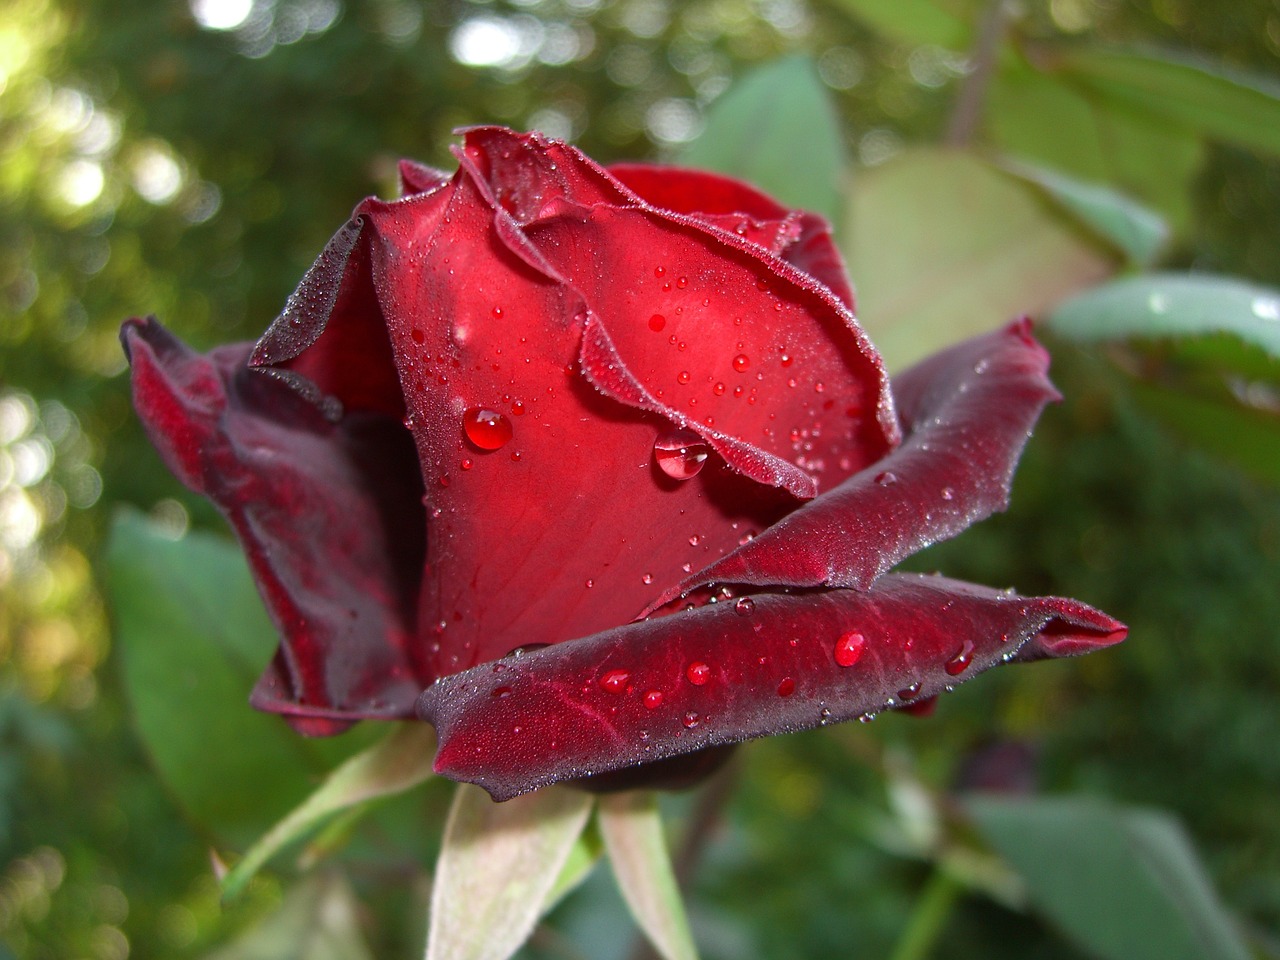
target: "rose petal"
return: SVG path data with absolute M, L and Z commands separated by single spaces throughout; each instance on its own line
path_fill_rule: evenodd
M 469 131 L 463 161 L 474 160 L 476 175 L 504 208 L 509 207 L 522 233 L 557 274 L 581 293 L 593 317 L 583 348 L 584 369 L 596 387 L 624 403 L 649 410 L 698 433 L 737 470 L 763 483 L 780 485 L 802 498 L 879 458 L 897 442 L 898 434 L 885 374 L 879 358 L 846 307 L 824 285 L 750 242 L 691 218 L 636 202 L 608 202 L 602 181 L 617 182 L 569 147 L 557 154 L 554 185 L 523 201 L 515 191 L 520 184 L 539 181 L 548 162 L 525 137 L 486 127 Z
M 390 203 L 367 201 L 359 210 L 362 244 L 401 379 L 425 482 L 429 532 L 419 636 L 435 672 L 448 674 L 503 655 L 519 646 L 567 641 L 631 619 L 666 585 L 733 548 L 743 536 L 772 524 L 795 501 L 712 463 L 683 483 L 670 478 L 654 465 L 654 443 L 671 424 L 601 396 L 575 367 L 587 312 L 577 291 L 540 268 L 541 260 L 490 191 L 480 189 L 473 172 L 486 159 L 471 149 L 461 171 L 447 189 Z M 489 410 L 510 428 L 510 440 L 496 434 L 492 446 L 477 443 L 463 425 L 468 411 Z M 528 198 L 507 192 L 508 200 L 517 207 Z
M 479 784 L 499 801 L 559 780 L 591 775 L 766 735 L 783 733 L 874 714 L 883 708 L 928 698 L 1002 661 L 1086 652 L 1123 640 L 1126 628 L 1099 611 L 1065 598 L 1025 598 L 943 578 L 896 574 L 881 578 L 870 591 L 839 590 L 807 595 L 761 595 L 739 604 L 723 603 L 610 630 L 560 646 L 498 661 L 437 681 L 419 700 L 419 714 L 435 726 L 441 742 L 434 769 L 446 776 Z
M 373 414 L 348 414 L 335 424 L 286 384 L 247 368 L 248 344 L 223 347 L 206 356 L 193 352 L 151 318 L 129 320 L 121 332 L 131 362 L 134 404 L 167 465 L 192 489 L 213 499 L 239 537 L 269 612 L 285 640 L 253 695 L 255 706 L 284 713 L 305 733 L 333 733 L 360 717 L 402 717 L 411 713 L 415 695 L 432 676 L 415 661 L 411 649 L 423 552 L 421 490 L 410 438 L 397 421 Z
M 610 174 L 652 206 L 687 215 L 755 242 L 827 286 L 850 311 L 856 308 L 846 266 L 831 235 L 830 226 L 821 216 L 805 211 L 791 211 L 748 184 L 731 178 L 707 172 L 646 164 L 615 164 L 606 168 Z
M 450 180 L 452 175 L 413 160 L 403 159 L 399 161 L 398 168 L 402 196 L 431 192 L 442 187 Z
M 1048 354 L 1031 336 L 1028 322 L 1020 321 L 1000 331 L 955 345 L 896 378 L 895 389 L 907 438 L 892 454 L 795 512 L 731 554 L 690 577 L 664 595 L 655 608 L 700 584 L 715 582 L 767 586 L 805 587 L 821 585 L 864 588 L 906 557 L 935 542 L 954 536 L 970 525 L 1006 507 L 1013 471 L 1034 423 L 1046 403 L 1058 395 L 1047 378 Z

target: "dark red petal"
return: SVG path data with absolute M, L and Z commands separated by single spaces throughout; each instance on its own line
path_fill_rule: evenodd
M 691 577 L 663 596 L 664 603 L 697 585 L 711 582 L 801 587 L 822 585 L 865 588 L 904 558 L 937 541 L 947 539 L 1007 505 L 1009 487 L 1018 458 L 1045 403 L 1058 396 L 1047 377 L 1048 354 L 1031 336 L 1025 320 L 997 332 L 966 341 L 932 357 L 894 380 L 907 439 L 893 453 L 792 514 L 728 556 Z
M 415 695 L 431 677 L 415 664 L 411 650 L 423 549 L 421 485 L 410 436 L 396 420 L 372 414 L 348 414 L 335 423 L 285 383 L 246 367 L 249 344 L 223 347 L 206 356 L 194 353 L 152 319 L 127 321 L 121 335 L 131 363 L 134 404 L 164 461 L 187 486 L 211 498 L 228 519 L 242 544 L 270 614 L 285 640 L 253 695 L 255 706 L 283 713 L 304 733 L 334 733 L 361 717 L 400 717 L 411 714 Z
M 425 478 L 428 536 L 420 636 L 436 672 L 448 674 L 503 655 L 516 647 L 569 640 L 632 619 L 666 585 L 735 547 L 741 538 L 774 522 L 794 501 L 711 463 L 691 480 L 675 481 L 654 466 L 654 443 L 671 425 L 600 396 L 576 366 L 586 313 L 578 292 L 541 269 L 541 256 L 472 173 L 477 163 L 465 158 L 463 172 L 447 190 L 391 203 L 368 201 L 360 210 L 381 316 L 385 317 Z M 471 434 L 466 424 L 493 424 Z
M 442 187 L 450 180 L 452 175 L 409 159 L 402 159 L 398 165 L 402 196 L 431 192 Z
M 435 769 L 448 777 L 478 783 L 500 801 L 556 781 L 592 775 L 730 743 L 873 715 L 881 709 L 930 697 L 1004 660 L 1096 650 L 1124 639 L 1125 627 L 1100 612 L 1074 601 L 1057 598 L 1026 598 L 937 577 L 889 574 L 868 591 L 838 590 L 807 595 L 760 595 L 750 605 L 723 603 L 613 629 L 563 645 L 512 657 L 438 680 L 419 700 L 419 713 L 436 727 L 441 741 Z M 708 665 L 709 677 L 690 680 L 693 664 Z
M 542 267 L 579 291 L 595 321 L 584 344 L 584 364 L 594 385 L 621 402 L 649 410 L 700 434 L 736 469 L 762 483 L 780 484 L 799 497 L 808 497 L 882 455 L 899 440 L 884 366 L 852 315 L 826 286 L 747 240 L 687 216 L 650 206 L 576 151 L 559 143 L 552 149 L 536 138 L 488 128 L 469 132 L 462 160 L 497 205 L 511 212 L 513 229 L 533 245 Z M 620 199 L 609 200 L 610 183 Z
M 334 397 L 346 410 L 377 412 L 400 420 L 404 415 L 404 403 L 384 323 L 378 311 L 360 219 L 353 219 L 338 230 L 288 299 L 283 310 L 255 346 L 250 363 L 254 366 L 267 367 L 312 399 Z
M 748 184 L 714 173 L 646 164 L 619 164 L 608 167 L 608 172 L 652 206 L 687 215 L 760 244 L 792 265 L 823 283 L 852 311 L 855 307 L 854 294 L 849 282 L 847 269 L 824 218 L 805 211 L 791 211 Z

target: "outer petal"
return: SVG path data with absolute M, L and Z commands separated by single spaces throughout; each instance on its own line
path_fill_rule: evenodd
M 1048 354 L 1030 335 L 1029 323 L 1021 320 L 998 332 L 966 341 L 935 356 L 902 375 L 896 384 L 907 440 L 893 453 L 790 515 L 725 558 L 694 574 L 660 600 L 665 603 L 698 585 L 713 582 L 783 587 L 835 586 L 865 588 L 900 561 L 932 543 L 954 536 L 968 526 L 1006 507 L 1013 472 L 1032 427 L 1046 403 L 1058 395 L 1047 378 Z
M 617 164 L 607 168 L 609 173 L 652 206 L 689 216 L 722 230 L 734 233 L 761 245 L 793 266 L 823 283 L 852 311 L 855 307 L 854 294 L 849 282 L 847 269 L 824 218 L 810 212 L 789 210 L 745 182 L 707 172 L 645 164 Z
M 435 769 L 449 777 L 478 783 L 499 801 L 559 780 L 582 777 L 748 739 L 872 715 L 883 708 L 927 698 L 1004 660 L 1082 653 L 1120 641 L 1126 628 L 1103 613 L 1068 599 L 1022 597 L 935 577 L 889 574 L 868 591 L 840 590 L 801 596 L 762 595 L 735 605 L 720 604 L 610 630 L 569 644 L 506 659 L 438 680 L 419 700 L 419 714 L 435 725 L 441 741 Z
M 421 485 L 409 435 L 396 420 L 373 414 L 349 414 L 336 423 L 283 382 L 247 369 L 248 344 L 224 347 L 206 356 L 194 353 L 152 319 L 126 322 L 121 335 L 132 365 L 134 403 L 165 462 L 189 487 L 210 497 L 228 518 L 245 550 L 266 605 L 285 641 L 252 697 L 256 706 L 285 714 L 302 733 L 338 733 L 351 720 L 364 717 L 400 717 L 411 714 L 415 695 L 432 677 L 414 662 L 411 648 L 423 551 Z

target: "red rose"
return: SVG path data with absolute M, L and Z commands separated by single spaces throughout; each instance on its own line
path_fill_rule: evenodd
M 821 218 L 787 210 L 745 185 L 711 174 L 645 166 L 601 167 L 559 141 L 488 127 L 467 131 L 453 176 L 406 163 L 403 200 L 366 200 L 331 241 L 261 341 L 195 355 L 151 319 L 125 324 L 136 406 L 171 469 L 221 507 L 239 536 L 284 642 L 252 697 L 257 707 L 282 713 L 303 733 L 334 733 L 358 718 L 425 717 L 440 733 L 437 770 L 506 798 L 543 785 L 917 703 L 1003 660 L 1076 655 L 1120 640 L 1124 626 L 1075 600 L 1024 597 L 939 578 L 887 572 L 904 557 L 1004 507 L 1013 466 L 1042 406 L 1056 395 L 1046 377 L 1048 357 L 1023 322 L 947 350 L 890 382 L 878 355 L 856 322 L 843 264 Z

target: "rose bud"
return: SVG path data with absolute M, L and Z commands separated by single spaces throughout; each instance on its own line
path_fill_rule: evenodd
M 922 701 L 1002 661 L 1077 655 L 1120 641 L 1124 625 L 1073 599 L 1024 597 L 942 578 L 889 572 L 903 558 L 1005 507 L 1013 468 L 1038 414 L 1056 394 L 1046 376 L 1048 357 L 1024 321 L 955 346 L 890 380 L 878 354 L 854 318 L 854 297 L 826 223 L 723 176 L 640 164 L 603 168 L 561 141 L 494 128 L 468 129 L 453 175 L 404 163 L 401 200 L 366 199 L 330 242 L 260 341 L 197 355 L 150 319 L 125 323 L 136 406 L 166 463 L 187 485 L 215 501 L 238 535 L 283 643 L 251 697 L 307 734 L 336 733 L 357 719 L 423 717 L 439 731 L 438 770 L 504 799 L 555 781 L 602 775 L 752 738 L 861 717 Z

